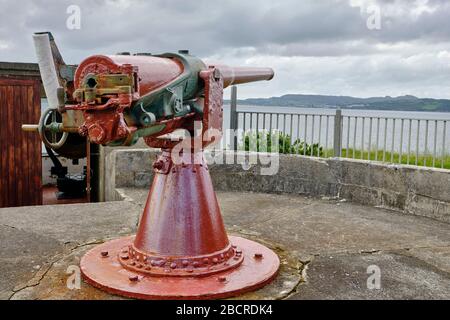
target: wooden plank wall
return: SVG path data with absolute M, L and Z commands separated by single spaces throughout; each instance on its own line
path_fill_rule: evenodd
M 0 207 L 7 207 L 37 205 L 42 205 L 42 165 L 41 142 L 37 133 L 29 132 L 24 132 L 20 129 L 22 124 L 38 124 L 41 106 L 40 101 L 40 84 L 38 80 L 20 79 L 0 78 Z

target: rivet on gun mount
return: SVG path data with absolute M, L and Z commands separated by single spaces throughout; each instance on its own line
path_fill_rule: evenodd
M 226 232 L 203 152 L 205 147 L 219 140 L 222 131 L 223 103 L 223 89 L 230 85 L 270 79 L 274 76 L 271 68 L 233 68 L 220 65 L 208 66 L 185 50 L 180 50 L 178 54 L 92 56 L 80 63 L 75 74 L 73 95 L 77 104 L 65 105 L 64 110 L 81 113 L 84 120 L 78 129 L 79 134 L 88 136 L 91 142 L 112 146 L 133 145 L 141 136 L 150 147 L 161 148 L 163 152 L 153 165 L 155 176 L 136 235 L 107 242 L 94 248 L 83 257 L 80 264 L 83 277 L 89 283 L 108 292 L 134 298 L 151 299 L 205 299 L 230 297 L 259 288 L 273 280 L 279 268 L 279 259 L 275 253 L 261 244 L 240 237 L 228 236 Z M 209 139 L 200 139 L 200 148 L 193 148 L 199 145 L 195 121 L 201 122 L 201 138 L 211 129 L 219 134 Z M 184 129 L 191 133 L 191 137 L 181 141 L 171 139 L 169 134 L 178 129 Z M 189 147 L 178 153 L 182 161 L 175 161 L 171 153 L 180 143 L 188 143 Z

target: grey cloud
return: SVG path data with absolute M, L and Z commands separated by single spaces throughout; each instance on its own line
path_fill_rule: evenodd
M 208 55 L 226 48 L 245 47 L 252 47 L 263 53 L 275 53 L 282 54 L 284 49 L 288 55 L 316 54 L 321 55 L 335 55 L 346 54 L 345 48 L 333 50 L 335 43 L 348 44 L 359 42 L 368 49 L 375 42 L 385 42 L 389 43 L 419 39 L 426 41 L 450 41 L 450 5 L 442 1 L 432 0 L 432 6 L 439 5 L 440 9 L 431 14 L 424 13 L 416 20 L 407 15 L 399 16 L 387 16 L 382 18 L 382 29 L 378 31 L 368 30 L 366 26 L 367 16 L 357 7 L 350 7 L 346 1 L 295 1 L 291 0 L 280 2 L 260 1 L 135 1 L 129 6 L 121 5 L 127 1 L 97 0 L 59 1 L 41 0 L 25 2 L 26 6 L 18 6 L 16 2 L 3 0 L 1 5 L 5 9 L 0 17 L 3 24 L 0 35 L 6 39 L 16 37 L 9 32 L 15 30 L 11 26 L 20 24 L 16 31 L 28 35 L 33 31 L 45 29 L 54 30 L 61 42 L 68 48 L 87 49 L 95 48 L 112 50 L 126 46 L 142 49 L 162 51 L 182 47 L 189 47 L 196 51 Z M 72 31 L 65 28 L 66 9 L 69 4 L 78 4 L 82 11 L 82 30 Z M 411 7 L 411 2 L 395 1 L 398 5 Z M 383 7 L 393 2 L 379 0 L 383 14 Z M 308 49 L 302 49 L 303 46 L 313 49 L 311 54 Z
M 378 90 L 380 95 L 402 92 L 414 94 L 431 93 L 449 97 L 444 88 L 450 84 L 446 77 L 450 57 L 438 58 L 439 52 L 448 50 L 450 42 L 450 2 L 442 0 L 429 0 L 424 10 L 420 11 L 420 2 L 403 0 L 360 0 L 365 6 L 374 2 L 380 6 L 382 30 L 369 30 L 366 25 L 368 14 L 364 9 L 350 4 L 350 0 L 221 1 L 213 0 L 180 1 L 160 0 L 149 1 L 139 0 L 42 0 L 28 1 L 0 0 L 0 61 L 35 61 L 31 38 L 32 32 L 49 30 L 53 32 L 67 62 L 75 63 L 92 54 L 124 51 L 157 53 L 185 48 L 204 58 L 224 60 L 237 64 L 257 64 L 277 67 L 277 77 L 270 85 L 247 86 L 241 91 L 250 95 L 274 95 L 293 91 L 318 93 L 367 94 Z M 82 30 L 67 30 L 66 25 L 66 8 L 72 4 L 80 5 L 82 15 Z M 411 61 L 411 56 L 426 67 L 418 69 Z M 420 76 L 425 87 L 419 87 Z M 406 92 L 408 83 L 412 91 Z

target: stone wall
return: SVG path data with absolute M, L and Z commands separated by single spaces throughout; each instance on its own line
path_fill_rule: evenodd
M 262 164 L 254 165 L 245 171 L 241 164 L 214 164 L 209 166 L 215 189 L 225 191 L 241 191 L 271 193 L 301 194 L 315 196 L 346 199 L 350 201 L 372 206 L 377 206 L 400 211 L 406 214 L 411 214 L 433 218 L 441 221 L 450 222 L 450 170 L 445 170 L 412 166 L 394 165 L 366 161 L 334 158 L 322 159 L 293 155 L 280 155 L 278 173 L 274 175 L 260 175 Z M 113 150 L 105 157 L 105 200 L 118 200 L 117 188 L 132 187 L 149 188 L 153 174 L 151 165 L 158 153 L 157 151 L 141 149 Z M 237 155 L 231 153 L 226 153 L 232 157 Z

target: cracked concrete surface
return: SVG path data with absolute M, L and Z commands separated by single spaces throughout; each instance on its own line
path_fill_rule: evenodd
M 255 240 L 268 246 L 281 257 L 281 270 L 275 281 L 262 289 L 235 299 L 450 299 L 450 241 L 449 224 L 426 218 L 407 215 L 383 209 L 364 206 L 328 198 L 318 199 L 295 195 L 281 195 L 250 193 L 218 192 L 218 197 L 228 232 Z M 0 209 L 0 299 L 120 299 L 116 296 L 109 295 L 82 282 L 80 290 L 71 290 L 66 287 L 71 275 L 68 271 L 69 266 L 77 266 L 82 255 L 96 244 L 106 240 L 134 233 L 148 190 L 140 189 L 121 189 L 120 193 L 126 201 L 107 203 Z M 380 268 L 381 289 L 367 289 L 367 268 L 374 265 Z

